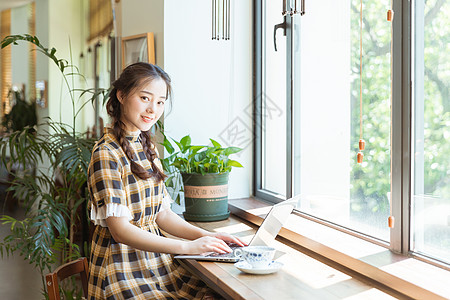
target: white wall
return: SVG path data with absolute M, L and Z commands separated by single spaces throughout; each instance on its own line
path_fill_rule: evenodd
M 81 24 L 80 20 L 81 12 L 81 1 L 77 0 L 49 0 L 49 19 L 50 21 L 48 30 L 49 34 L 48 46 L 57 48 L 56 57 L 66 59 L 71 63 L 71 51 L 74 64 L 79 65 L 79 54 L 84 46 L 79 44 L 79 37 L 81 34 Z M 64 84 L 60 71 L 53 62 L 49 60 L 49 93 L 48 98 L 49 116 L 56 121 L 61 121 L 72 125 L 72 105 L 68 91 Z
M 234 169 L 230 175 L 230 185 L 229 198 L 247 197 L 252 194 L 252 144 L 247 143 L 252 140 L 252 132 L 247 128 L 252 128 L 251 118 L 246 112 L 252 104 L 252 13 L 250 0 L 240 1 L 231 1 L 231 41 L 211 41 L 211 2 L 198 0 L 192 1 L 173 0 L 165 2 L 164 11 L 164 63 L 165 69 L 172 79 L 174 94 L 172 111 L 165 118 L 166 135 L 178 139 L 190 133 L 193 143 L 208 144 L 211 137 L 224 145 L 231 144 L 235 146 L 246 147 L 240 154 L 233 157 L 244 165 L 244 169 Z M 243 131 L 235 141 L 226 134 L 226 129 Z

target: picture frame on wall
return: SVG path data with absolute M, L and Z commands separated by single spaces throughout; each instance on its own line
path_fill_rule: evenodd
M 155 55 L 154 36 L 153 32 L 148 32 L 141 34 L 135 35 L 122 38 L 122 69 L 129 65 L 133 63 L 140 62 L 146 62 L 150 63 L 155 64 Z

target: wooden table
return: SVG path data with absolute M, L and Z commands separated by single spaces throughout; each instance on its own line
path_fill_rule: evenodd
M 282 269 L 276 273 L 265 275 L 256 275 L 243 273 L 235 267 L 233 263 L 206 262 L 191 260 L 179 260 L 183 265 L 199 277 L 220 294 L 227 299 L 269 299 L 273 300 L 298 299 L 396 299 L 391 296 L 372 286 L 324 264 L 308 256 L 277 241 L 274 241 L 274 247 L 286 253 L 277 260 L 284 264 Z M 255 231 L 252 225 L 232 216 L 228 220 L 216 222 L 191 222 L 198 226 L 211 231 L 229 232 L 249 242 Z

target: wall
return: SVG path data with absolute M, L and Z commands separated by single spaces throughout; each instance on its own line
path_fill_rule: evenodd
M 57 0 L 49 0 L 49 38 L 48 45 L 57 49 L 56 53 L 57 57 L 67 59 L 70 64 L 72 60 L 75 65 L 79 65 L 79 54 L 82 50 L 84 45 L 79 42 L 79 38 L 82 32 L 81 29 L 82 24 L 81 19 L 81 5 L 82 1 L 76 0 L 67 0 L 63 1 Z M 68 124 L 72 124 L 72 105 L 69 93 L 62 80 L 62 76 L 59 70 L 54 63 L 49 60 L 49 75 L 48 79 L 49 85 L 49 97 L 48 101 L 49 115 L 53 120 L 62 121 Z M 75 78 L 75 84 L 77 84 L 77 78 Z
M 172 78 L 174 94 L 172 110 L 166 114 L 165 121 L 166 133 L 177 140 L 190 133 L 193 143 L 209 144 L 209 138 L 213 138 L 225 146 L 230 144 L 246 148 L 235 159 L 243 163 L 244 169 L 234 169 L 230 175 L 230 198 L 246 197 L 252 194 L 252 143 L 251 120 L 247 112 L 251 111 L 252 95 L 252 50 L 251 46 L 252 36 L 252 24 L 251 1 L 231 1 L 231 41 L 216 41 L 211 39 L 211 1 L 192 0 L 192 1 L 173 0 L 164 2 L 164 68 Z

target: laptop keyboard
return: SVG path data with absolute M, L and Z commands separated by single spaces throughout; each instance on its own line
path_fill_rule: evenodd
M 240 246 L 234 246 L 230 245 L 230 247 L 233 251 L 229 253 L 223 253 L 223 254 L 215 252 L 210 253 L 205 257 L 218 257 L 227 258 L 231 258 L 235 257 L 234 252 L 234 250 L 238 248 L 243 248 Z

